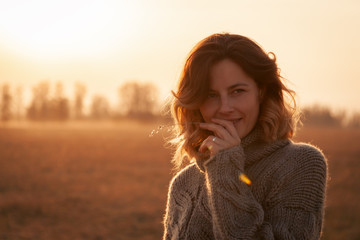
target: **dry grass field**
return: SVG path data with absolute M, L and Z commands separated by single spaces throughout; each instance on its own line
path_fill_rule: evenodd
M 53 125 L 49 124 L 14 124 L 0 127 L 0 240 L 25 239 L 44 240 L 91 239 L 95 240 L 110 239 L 160 239 L 162 234 L 162 217 L 164 213 L 168 183 L 172 176 L 170 160 L 171 152 L 163 147 L 164 143 L 162 133 L 149 138 L 149 133 L 158 126 L 154 123 L 142 124 L 134 122 L 116 123 L 69 123 Z M 330 174 L 325 225 L 323 239 L 360 239 L 360 168 L 360 131 L 322 128 L 302 128 L 296 140 L 314 143 L 322 149 L 328 158 Z

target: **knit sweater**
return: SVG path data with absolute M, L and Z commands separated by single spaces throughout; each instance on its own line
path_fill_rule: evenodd
M 211 158 L 204 161 L 198 160 L 194 163 L 186 167 L 173 178 L 170 184 L 164 225 L 165 229 L 163 239 L 229 239 L 319 239 L 321 234 L 327 172 L 326 160 L 320 150 L 310 145 L 302 143 L 295 143 L 287 139 L 266 143 L 260 140 L 261 131 L 254 131 L 243 139 L 240 145 L 221 151 Z M 239 180 L 239 173 L 245 173 L 252 182 L 250 186 Z

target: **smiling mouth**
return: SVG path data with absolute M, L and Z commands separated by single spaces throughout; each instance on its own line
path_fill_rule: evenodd
M 234 125 L 241 121 L 243 119 L 241 118 L 238 119 L 230 121 L 234 124 Z

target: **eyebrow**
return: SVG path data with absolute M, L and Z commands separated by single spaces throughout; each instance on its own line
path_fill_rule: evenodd
M 248 86 L 248 84 L 246 83 L 236 83 L 236 84 L 229 86 L 228 89 L 232 89 L 238 87 L 244 86 Z
M 241 87 L 248 86 L 250 85 L 246 83 L 238 83 L 234 84 L 228 87 L 227 89 L 232 89 L 237 87 Z M 212 89 L 210 89 L 210 91 L 215 91 Z

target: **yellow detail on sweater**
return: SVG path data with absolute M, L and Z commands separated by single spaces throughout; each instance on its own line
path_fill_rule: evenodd
M 247 185 L 251 185 L 251 181 L 245 174 L 241 173 L 239 176 L 240 181 L 241 181 L 247 184 Z

